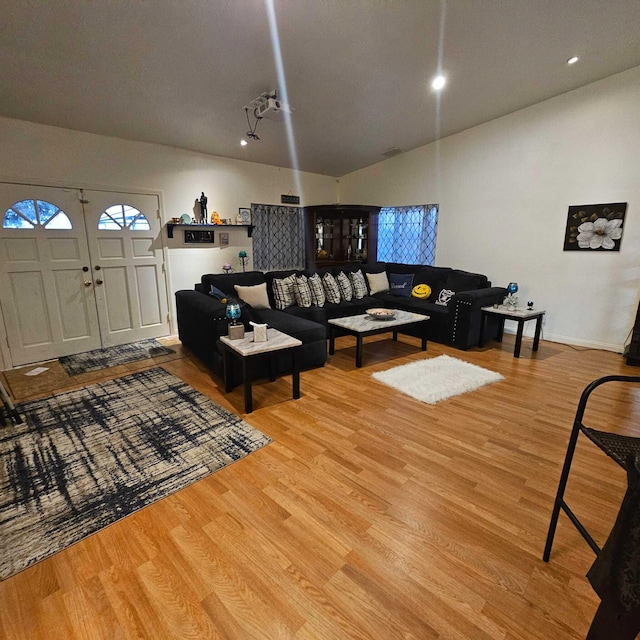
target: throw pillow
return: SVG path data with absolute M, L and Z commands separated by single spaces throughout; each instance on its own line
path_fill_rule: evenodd
M 390 293 L 397 296 L 410 297 L 413 284 L 413 274 L 399 274 L 391 273 L 389 275 Z
M 293 287 L 296 304 L 300 307 L 309 308 L 312 304 L 312 293 L 306 276 L 296 276 L 295 278 Z
M 323 286 L 325 290 L 326 300 L 331 303 L 338 304 L 341 299 L 339 286 L 331 273 L 326 273 L 323 277 Z
M 270 307 L 267 292 L 266 283 L 250 286 L 233 285 L 240 299 L 256 309 L 269 309 Z
M 326 299 L 325 291 L 323 285 L 322 281 L 319 274 L 316 273 L 308 278 L 308 283 L 311 290 L 313 304 L 320 307 L 324 306 Z
M 339 287 L 340 293 L 341 298 L 346 301 L 350 301 L 353 297 L 353 291 L 350 279 L 348 277 L 344 272 L 340 272 L 336 278 Z
M 222 291 L 218 288 L 213 285 L 210 285 L 209 295 L 226 304 L 228 296 Z
M 348 273 L 350 278 L 353 290 L 353 294 L 355 299 L 360 299 L 364 298 L 367 294 L 367 287 L 366 282 L 361 270 L 356 271 Z
M 274 279 L 272 285 L 276 309 L 282 310 L 295 304 L 295 296 L 293 288 L 295 280 L 295 274 L 294 274 L 282 279 Z
M 455 291 L 448 289 L 444 288 L 439 291 L 436 301 L 435 299 L 435 304 L 443 306 L 448 306 L 450 302 L 455 295 Z
M 431 296 L 432 290 L 430 286 L 426 284 L 419 284 L 415 286 L 414 285 L 411 295 L 416 298 L 423 299 L 427 299 Z
M 377 293 L 385 292 L 389 292 L 389 282 L 385 271 L 378 273 L 368 273 L 366 274 L 368 282 L 370 294 L 373 295 Z

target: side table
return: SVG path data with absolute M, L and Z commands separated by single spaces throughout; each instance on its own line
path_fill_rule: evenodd
M 223 346 L 225 393 L 232 391 L 231 378 L 231 357 L 236 356 L 241 359 L 244 390 L 245 413 L 251 413 L 253 409 L 252 396 L 252 377 L 251 364 L 254 359 L 260 357 L 268 357 L 277 351 L 291 352 L 292 372 L 292 390 L 294 399 L 300 398 L 300 382 L 297 352 L 302 345 L 301 341 L 270 327 L 267 331 L 267 341 L 259 342 L 253 342 L 253 332 L 246 332 L 244 339 L 232 340 L 227 336 L 223 336 L 219 339 Z M 275 375 L 272 371 L 270 379 L 275 381 Z
M 489 316 L 497 316 L 500 320 L 497 341 L 502 342 L 505 320 L 511 320 L 516 321 L 518 325 L 514 350 L 514 357 L 519 359 L 523 333 L 524 323 L 530 320 L 536 320 L 536 324 L 532 351 L 538 351 L 543 316 L 545 315 L 545 310 L 536 310 L 518 309 L 510 310 L 503 306 L 496 307 L 484 307 L 481 309 L 482 313 L 482 320 L 480 338 L 480 346 L 484 346 L 484 338 L 486 331 L 487 320 Z

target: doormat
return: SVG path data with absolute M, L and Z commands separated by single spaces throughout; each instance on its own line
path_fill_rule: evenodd
M 491 383 L 505 379 L 502 375 L 456 358 L 442 355 L 435 358 L 417 361 L 372 374 L 374 378 L 416 399 L 429 404 L 435 404 L 442 400 L 474 390 Z
M 16 405 L 24 423 L 0 430 L 0 578 L 4 579 L 58 552 L 124 517 L 197 481 L 268 444 L 271 439 L 165 370 L 154 368 L 76 390 Z
M 61 357 L 59 361 L 69 375 L 77 375 L 159 356 L 175 353 L 174 350 L 161 344 L 155 338 L 141 341 L 102 349 L 93 350 L 88 352 Z

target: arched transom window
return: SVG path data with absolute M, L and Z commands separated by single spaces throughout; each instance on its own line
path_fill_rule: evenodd
M 4 214 L 2 227 L 6 229 L 33 229 L 39 226 L 49 229 L 73 229 L 72 224 L 66 213 L 54 204 L 46 201 L 34 199 L 26 199 L 13 204 Z
M 150 225 L 146 217 L 137 209 L 131 206 L 123 204 L 118 204 L 110 207 L 105 210 L 100 217 L 98 224 L 98 229 L 105 230 L 117 230 L 121 229 L 140 230 L 150 230 Z

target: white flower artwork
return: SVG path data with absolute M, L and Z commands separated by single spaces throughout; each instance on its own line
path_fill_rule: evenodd
M 594 222 L 587 222 L 578 226 L 578 233 L 577 240 L 579 248 L 600 249 L 612 250 L 615 246 L 614 240 L 619 240 L 622 235 L 622 221 L 618 219 L 612 220 L 608 220 L 604 218 L 599 218 Z
M 569 206 L 564 243 L 564 251 L 619 251 L 623 232 L 627 203 L 612 203 L 606 204 Z

